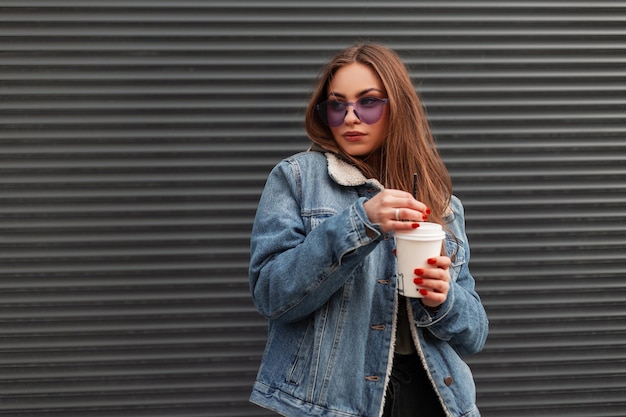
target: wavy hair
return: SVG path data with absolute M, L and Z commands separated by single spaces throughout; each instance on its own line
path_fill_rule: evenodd
M 443 218 L 448 208 L 452 193 L 452 183 L 448 172 L 436 147 L 424 107 L 412 83 L 407 69 L 401 58 L 392 50 L 382 45 L 373 43 L 364 43 L 352 46 L 340 52 L 323 68 L 306 110 L 305 123 L 306 132 L 312 141 L 322 147 L 337 154 L 360 169 L 369 178 L 375 177 L 387 188 L 399 189 L 412 193 L 414 173 L 418 173 L 417 199 L 428 205 L 433 210 L 428 220 L 444 224 Z M 386 136 L 382 144 L 380 167 L 372 167 L 360 158 L 353 157 L 343 152 L 334 139 L 329 127 L 325 125 L 316 110 L 316 105 L 327 99 L 329 82 L 340 68 L 353 63 L 359 63 L 369 66 L 381 80 L 389 100 Z

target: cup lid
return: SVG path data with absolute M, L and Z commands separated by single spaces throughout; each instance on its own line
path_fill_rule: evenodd
M 436 223 L 426 222 L 420 222 L 418 228 L 407 231 L 396 231 L 395 236 L 403 239 L 416 240 L 428 240 L 443 239 L 445 236 L 441 225 Z

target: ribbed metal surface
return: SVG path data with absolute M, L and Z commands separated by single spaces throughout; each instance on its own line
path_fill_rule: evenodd
M 485 417 L 551 416 L 602 417 L 626 415 L 626 38 L 625 2 L 517 1 L 333 1 L 65 1 L 1 0 L 0 11 L 0 414 L 4 417 L 117 417 L 121 416 L 216 417 L 271 416 L 246 402 L 264 344 L 265 323 L 252 308 L 247 289 L 248 238 L 256 203 L 269 169 L 280 159 L 307 146 L 302 127 L 303 110 L 318 68 L 334 51 L 364 38 L 384 42 L 403 54 L 423 96 L 459 196 L 466 206 L 475 275 L 493 326 L 485 352 L 470 359 L 478 383 L 479 403 Z

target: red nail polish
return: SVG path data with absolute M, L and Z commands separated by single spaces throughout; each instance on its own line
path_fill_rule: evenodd
M 422 285 L 423 283 L 423 279 L 421 278 L 415 278 L 414 281 L 415 284 L 418 285 Z
M 426 296 L 428 293 L 428 291 L 424 289 L 420 289 L 419 292 L 422 296 Z
M 435 258 L 429 258 L 427 261 L 427 262 L 429 265 L 433 265 L 437 263 L 435 262 L 437 262 Z
M 415 229 L 419 227 L 419 223 L 413 223 L 412 225 L 412 229 L 413 228 Z
M 425 222 L 428 218 L 428 216 L 427 215 L 423 215 L 423 219 Z
M 418 268 L 414 269 L 415 276 L 416 275 L 422 275 L 424 273 L 424 269 L 420 268 Z
M 427 215 L 431 214 L 432 210 L 431 212 L 431 209 L 427 208 L 425 211 L 425 212 Z
M 392 249 L 394 250 L 392 252 L 395 257 L 397 253 L 396 249 Z

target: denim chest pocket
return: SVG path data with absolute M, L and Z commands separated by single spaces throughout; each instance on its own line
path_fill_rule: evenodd
M 449 269 L 451 280 L 456 281 L 461 270 L 462 266 L 466 261 L 466 253 L 463 240 L 453 238 L 449 236 L 446 236 L 444 243 L 446 254 L 451 258 L 452 262 Z
M 329 218 L 337 214 L 336 210 L 328 209 L 319 209 L 315 210 L 312 210 L 302 214 L 303 220 L 305 224 L 306 231 L 308 232 L 320 225 Z

